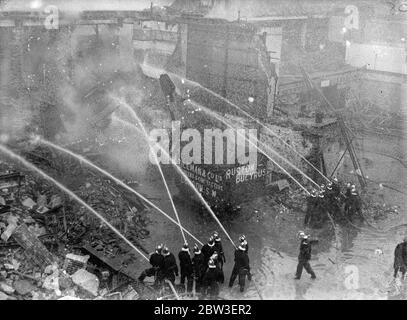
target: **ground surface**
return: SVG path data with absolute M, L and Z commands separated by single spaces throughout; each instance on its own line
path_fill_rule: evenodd
M 318 230 L 307 229 L 310 233 L 320 239 L 320 244 L 314 249 L 311 263 L 318 277 L 315 281 L 310 279 L 305 271 L 300 281 L 294 280 L 298 251 L 298 241 L 295 236 L 299 230 L 303 230 L 303 213 L 289 210 L 277 205 L 268 197 L 258 199 L 244 205 L 241 214 L 233 220 L 223 223 L 233 240 L 237 241 L 240 234 L 246 234 L 250 248 L 249 254 L 255 281 L 249 284 L 246 291 L 241 294 L 236 286 L 231 290 L 226 287 L 222 289 L 221 296 L 228 299 L 259 299 L 260 295 L 265 299 L 399 299 L 399 285 L 392 284 L 392 268 L 394 247 L 400 242 L 407 231 L 407 227 L 402 225 L 407 223 L 405 195 L 386 188 L 380 192 L 377 185 L 370 183 L 369 190 L 377 204 L 389 206 L 399 206 L 397 214 L 390 214 L 384 219 L 376 219 L 370 218 L 368 223 L 355 222 L 354 225 L 333 226 L 329 224 Z M 384 182 L 405 191 L 401 180 L 406 171 L 398 162 L 386 157 L 373 158 L 370 153 L 369 158 L 374 164 L 367 168 L 366 173 L 372 180 Z M 180 250 L 182 239 L 179 228 L 152 210 L 149 215 L 154 222 L 151 226 L 151 235 L 146 246 L 152 249 L 155 243 L 164 242 L 176 253 Z M 177 205 L 182 224 L 195 235 L 204 242 L 210 233 L 220 229 L 212 219 L 202 217 L 187 205 L 179 203 Z M 160 180 L 142 179 L 140 189 L 151 197 L 166 212 L 172 213 L 170 201 Z M 229 278 L 233 264 L 233 247 L 223 234 L 223 241 L 227 262 L 224 268 L 226 278 Z M 381 141 L 374 137 L 364 139 L 365 146 L 371 151 L 389 147 L 389 141 Z M 172 187 L 172 193 L 177 193 L 176 187 Z
M 405 150 L 402 140 L 397 141 L 375 137 L 366 137 L 358 142 L 359 154 L 365 173 L 371 180 L 365 200 L 371 205 L 364 211 L 368 219 L 365 223 L 355 221 L 353 225 L 347 224 L 341 225 L 328 223 L 321 229 L 306 229 L 321 242 L 314 248 L 311 263 L 317 275 L 317 280 L 311 280 L 305 272 L 300 281 L 294 280 L 299 244 L 296 236 L 298 231 L 303 229 L 304 214 L 301 208 L 302 204 L 295 192 L 290 193 L 288 201 L 294 204 L 300 210 L 291 210 L 281 205 L 276 205 L 273 194 L 242 204 L 242 212 L 233 219 L 222 222 L 234 242 L 242 234 L 246 234 L 250 248 L 249 254 L 254 281 L 248 284 L 244 293 L 240 293 L 236 285 L 232 290 L 224 286 L 221 291 L 221 297 L 228 299 L 318 299 L 392 299 L 405 298 L 399 285 L 392 283 L 393 252 L 395 247 L 407 232 L 406 197 L 406 169 L 404 162 L 389 156 L 398 148 L 398 159 L 403 159 Z M 135 158 L 131 157 L 132 150 L 125 155 L 134 162 L 127 167 L 114 165 L 115 161 L 99 159 L 103 167 L 119 177 L 139 181 L 136 189 L 175 219 L 171 204 L 159 175 L 143 166 L 134 175 L 127 174 L 134 166 L 139 167 L 140 149 L 135 148 Z M 182 225 L 203 242 L 216 230 L 221 234 L 227 261 L 224 270 L 227 283 L 233 266 L 233 246 L 211 217 L 200 215 L 188 201 L 176 202 Z M 179 252 L 183 242 L 179 228 L 153 209 L 147 213 L 149 236 L 140 242 L 147 250 L 152 251 L 157 243 L 165 243 L 176 256 Z M 356 180 L 349 165 L 345 165 L 341 177 L 344 181 Z M 139 259 L 134 265 L 134 274 L 138 274 L 149 265 L 146 261 Z M 171 179 L 168 180 L 172 194 L 182 198 Z M 79 176 L 72 176 L 78 188 L 87 182 Z M 194 242 L 191 238 L 187 238 L 192 248 Z M 119 156 L 124 157 L 119 147 L 117 151 Z M 381 188 L 377 183 L 381 183 L 389 187 Z M 393 209 L 397 205 L 397 212 Z

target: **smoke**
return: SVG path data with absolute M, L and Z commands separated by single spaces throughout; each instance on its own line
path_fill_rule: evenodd
M 116 118 L 121 117 L 129 121 L 129 115 L 117 108 L 119 104 L 110 96 L 115 96 L 124 100 L 136 109 L 142 120 L 148 122 L 156 116 L 143 106 L 145 95 L 143 87 L 143 77 L 134 61 L 131 33 L 132 32 L 125 27 L 99 26 L 98 30 L 93 27 L 82 26 L 71 29 L 62 28 L 53 34 L 44 30 L 34 28 L 25 30 L 24 37 L 18 40 L 20 47 L 28 47 L 25 51 L 25 64 L 22 72 L 23 84 L 31 90 L 26 99 L 13 99 L 2 93 L 0 103 L 0 134 L 4 132 L 13 137 L 25 137 L 39 124 L 34 121 L 42 102 L 46 101 L 60 112 L 63 126 L 51 122 L 46 125 L 62 129 L 56 134 L 57 144 L 71 145 L 81 141 L 92 142 L 106 160 L 123 172 L 131 174 L 145 173 L 150 162 L 148 145 L 143 135 L 131 128 L 118 122 Z M 25 1 L 14 0 L 0 4 L 0 10 L 41 10 L 47 5 L 57 5 L 59 10 L 79 13 L 83 10 L 142 10 L 150 7 L 150 1 L 47 1 L 43 0 Z M 12 60 L 2 57 L 0 67 L 2 77 L 1 82 L 6 84 L 10 82 L 11 72 L 10 67 Z M 154 1 L 154 4 L 169 4 L 173 1 Z M 0 33 L 1 42 L 8 39 Z M 12 46 L 4 46 L 8 50 L 12 53 Z
M 20 139 L 26 135 L 26 127 L 31 123 L 33 116 L 30 110 L 30 105 L 28 101 L 24 99 L 16 100 L 12 98 L 6 98 L 2 97 L 0 100 L 0 133 L 1 135 L 5 134 L 10 137 L 14 137 L 14 139 Z
M 149 148 L 142 134 L 135 132 L 135 130 L 131 128 L 126 128 L 126 126 L 114 121 L 105 134 L 107 135 L 114 136 L 115 134 L 122 133 L 122 142 L 118 143 L 110 144 L 104 149 L 104 157 L 111 166 L 116 166 L 119 171 L 125 174 L 129 174 L 142 175 L 146 173 L 149 163 Z
M 131 33 L 132 29 L 125 25 L 120 28 L 112 26 L 99 26 L 98 31 L 93 27 L 80 26 L 72 30 L 66 28 L 58 30 L 53 36 L 45 30 L 35 29 L 26 29 L 22 38 L 16 40 L 19 47 L 26 47 L 24 59 L 26 62 L 21 73 L 23 87 L 28 87 L 33 92 L 24 97 L 16 95 L 14 99 L 8 92 L 0 95 L 0 134 L 5 133 L 13 138 L 28 137 L 35 127 L 40 127 L 40 123 L 33 120 L 39 113 L 41 104 L 46 101 L 61 114 L 62 126 L 51 121 L 45 126 L 61 129 L 56 136 L 58 144 L 71 145 L 81 141 L 93 143 L 92 147 L 99 150 L 108 162 L 115 165 L 122 171 L 129 173 L 140 173 L 145 171 L 149 162 L 148 153 L 148 145 L 143 136 L 131 128 L 118 124 L 112 114 L 129 119 L 129 115 L 116 110 L 119 104 L 111 98 L 111 94 L 124 99 L 130 104 L 138 108 L 141 118 L 146 119 L 151 118 L 142 106 L 144 97 L 142 77 L 134 60 Z M 4 45 L 5 53 L 10 52 L 9 57 L 3 55 L 0 65 L 2 83 L 9 85 L 12 74 L 12 54 L 13 46 Z M 8 38 L 0 32 L 1 43 L 8 42 Z M 18 0 L 7 4 L 20 5 Z
M 142 79 L 134 62 L 132 54 L 123 53 L 115 43 L 115 35 L 117 30 L 106 30 L 99 30 L 100 43 L 98 47 L 81 53 L 86 42 L 86 36 L 72 34 L 70 40 L 76 47 L 72 49 L 75 56 L 83 56 L 73 61 L 71 81 L 65 81 L 59 85 L 59 95 L 68 115 L 65 121 L 66 132 L 61 134 L 64 143 L 92 138 L 102 146 L 101 151 L 102 155 L 111 166 L 126 174 L 138 174 L 145 173 L 149 162 L 148 153 L 148 145 L 143 136 L 132 128 L 117 121 L 118 118 L 129 119 L 129 115 L 121 110 L 119 104 L 111 97 L 113 96 L 123 99 L 133 106 L 139 108 L 138 113 L 142 113 L 142 104 L 144 97 L 142 86 Z M 112 120 L 102 127 L 96 127 L 92 124 L 94 120 L 103 121 L 100 117 L 107 109 L 106 118 Z M 60 63 L 66 57 L 60 58 Z M 61 68 L 65 63 L 61 63 Z

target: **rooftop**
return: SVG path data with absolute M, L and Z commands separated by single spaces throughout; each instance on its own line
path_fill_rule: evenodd
M 273 19 L 277 17 L 293 18 L 316 17 L 321 17 L 328 16 L 333 13 L 338 12 L 344 13 L 344 7 L 349 4 L 341 0 L 248 0 L 231 0 L 229 6 L 225 7 L 224 1 L 215 1 L 215 6 L 204 6 L 200 0 L 175 0 L 171 6 L 171 9 L 190 13 L 207 15 L 207 17 L 220 18 L 230 20 L 237 20 L 239 10 L 241 19 L 254 20 L 261 17 Z M 364 14 L 368 11 L 374 12 L 378 8 L 382 11 L 389 10 L 389 6 L 377 0 L 356 0 L 351 3 L 359 8 L 364 7 Z

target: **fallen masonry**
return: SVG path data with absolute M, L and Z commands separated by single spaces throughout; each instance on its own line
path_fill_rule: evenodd
M 95 299 L 124 300 L 138 300 L 144 294 L 155 294 L 144 288 L 139 288 L 134 284 L 140 263 L 129 246 L 125 245 L 100 222 L 59 192 L 54 187 L 8 163 L 0 162 L 0 300 L 30 299 L 37 300 L 51 299 L 70 300 Z M 148 209 L 139 201 L 111 182 L 92 173 L 83 175 L 83 182 L 77 191 L 80 196 L 96 210 L 103 213 L 107 219 L 143 251 L 149 254 L 140 242 L 147 237 L 149 233 L 146 228 L 149 222 L 145 214 Z M 49 163 L 42 162 L 42 166 L 48 171 L 53 171 Z M 80 170 L 80 165 L 76 165 L 75 170 Z M 132 180 L 132 185 L 138 184 Z
M 83 269 L 79 269 L 72 275 L 72 279 L 74 283 L 83 289 L 95 296 L 97 296 L 99 287 L 99 281 L 97 277 L 91 273 L 90 273 Z

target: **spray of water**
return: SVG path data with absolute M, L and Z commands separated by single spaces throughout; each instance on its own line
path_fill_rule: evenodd
M 273 131 L 260 121 L 241 108 L 226 99 L 229 103 L 232 106 L 239 109 L 240 111 L 248 117 L 253 120 L 264 128 L 265 128 L 267 132 L 276 137 L 288 147 L 303 160 L 315 170 L 320 174 L 320 176 L 328 182 L 330 182 L 329 178 L 324 175 L 323 173 L 304 157 L 291 146 L 277 135 Z M 259 61 L 262 68 L 267 77 L 268 83 L 272 83 L 272 80 L 269 74 L 265 71 L 268 69 L 264 66 L 263 61 L 260 57 Z M 214 92 L 212 93 L 221 98 L 225 101 L 225 98 Z M 259 49 L 255 49 L 258 51 L 259 56 L 261 56 L 261 53 Z M 204 90 L 208 91 L 209 89 L 205 88 L 201 86 Z
M 30 170 L 38 174 L 46 180 L 52 183 L 62 191 L 68 195 L 77 202 L 84 207 L 106 225 L 117 235 L 122 239 L 133 249 L 142 256 L 145 260 L 149 261 L 149 259 L 135 246 L 123 235 L 100 214 L 93 209 L 74 193 L 66 187 L 48 175 L 40 169 L 29 162 L 6 147 L 0 144 L 0 152 L 5 154 L 11 158 L 16 160 L 24 166 Z
M 257 119 L 241 108 L 238 107 L 238 106 L 227 99 L 216 93 L 202 86 L 200 87 L 204 89 L 204 90 L 213 94 L 217 97 L 221 99 L 240 111 L 242 113 L 258 124 L 262 127 L 269 133 L 281 141 L 284 145 L 288 147 L 297 155 L 304 161 L 320 174 L 320 176 L 328 182 L 330 182 L 329 178 L 328 178 L 318 169 L 302 155 L 297 151 L 290 145 L 263 123 Z
M 178 212 L 175 205 L 165 177 L 156 154 L 154 152 L 153 154 L 155 163 L 160 173 L 161 177 L 166 189 L 168 195 L 178 223 L 185 244 L 186 243 L 187 243 L 183 230 L 178 213 Z M 149 142 L 149 137 L 147 132 L 141 120 L 138 116 L 137 114 L 131 106 L 122 99 L 121 98 L 118 102 L 128 111 L 139 124 L 141 128 L 143 134 L 151 150 L 152 147 Z
M 262 150 L 249 139 L 249 143 L 253 145 L 256 149 L 263 153 L 266 157 L 285 173 L 305 191 L 310 196 L 310 192 L 300 183 L 291 175 L 283 168 L 270 157 L 266 152 Z M 154 67 L 144 63 L 144 64 L 140 65 L 144 73 L 154 78 L 158 78 L 160 74 L 166 73 L 165 70 Z M 223 99 L 227 102 L 231 104 L 231 102 L 208 89 L 204 88 L 200 84 L 187 79 L 187 80 L 175 74 L 167 72 L 171 76 L 176 79 L 181 81 L 183 85 L 186 81 L 191 84 L 195 86 L 201 87 L 210 93 Z M 219 117 L 219 115 L 189 99 L 188 98 L 189 103 L 196 103 L 197 107 L 203 109 L 210 115 L 216 118 L 220 121 L 233 129 L 229 123 L 225 122 L 225 120 Z M 316 183 L 304 173 L 301 170 L 297 168 L 286 159 L 274 151 L 278 156 L 293 166 L 301 173 L 307 178 L 315 185 L 320 188 L 318 184 Z M 237 105 L 233 105 L 238 109 L 241 110 Z M 239 132 L 238 134 L 243 138 L 245 138 Z
M 310 195 L 309 191 L 299 182 L 286 170 L 281 166 L 274 160 L 262 149 L 256 144 L 251 141 L 251 139 L 248 139 L 249 144 L 253 145 L 256 149 L 262 153 L 271 161 L 281 170 L 286 174 L 302 189 L 309 195 Z M 195 104 L 195 106 L 200 108 L 205 112 L 223 123 L 230 128 L 233 129 L 233 126 L 219 115 L 203 106 L 200 105 L 190 100 L 189 103 L 194 104 Z M 237 131 L 237 133 L 241 138 L 245 139 L 244 135 Z
M 211 208 L 207 202 L 196 188 L 189 178 L 182 170 L 178 164 L 172 159 L 166 150 L 159 145 L 158 146 L 163 154 L 165 154 L 179 173 L 185 180 L 193 191 L 198 197 L 208 211 L 220 227 L 229 240 L 235 248 L 237 248 L 234 242 L 222 224 L 216 216 L 216 215 Z M 135 126 L 135 125 L 124 120 L 120 119 L 121 122 L 124 123 L 130 127 L 132 127 L 136 130 L 139 131 L 140 129 Z M 124 103 L 126 102 L 121 102 Z
M 75 158 L 81 162 L 96 170 L 102 174 L 108 177 L 121 186 L 133 194 L 134 194 L 163 215 L 179 227 L 179 224 L 170 216 L 141 194 L 133 189 L 117 178 L 105 170 L 99 167 L 87 159 L 82 156 L 62 147 L 61 147 L 41 138 L 37 138 L 34 142 L 38 142 L 48 146 L 63 153 L 67 154 Z M 184 232 L 193 238 L 197 242 L 202 245 L 202 242 L 198 239 L 191 233 L 189 231 L 182 227 Z
M 226 102 L 230 105 L 235 108 L 265 129 L 269 133 L 281 141 L 284 145 L 288 147 L 297 155 L 315 170 L 328 182 L 330 182 L 329 178 L 328 178 L 318 169 L 310 162 L 290 145 L 263 123 L 235 104 L 231 102 L 231 101 L 212 91 L 211 90 L 200 85 L 200 88 L 212 94 L 216 97 Z M 317 185 L 318 187 L 319 189 L 319 185 Z
M 285 141 L 268 127 L 263 123 L 235 104 L 226 98 L 209 89 L 194 81 L 187 79 L 183 78 L 176 74 L 168 72 L 162 69 L 156 68 L 150 65 L 144 64 L 142 66 L 143 70 L 154 77 L 157 74 L 167 73 L 172 79 L 176 79 L 183 84 L 186 82 L 191 86 L 198 87 L 225 102 L 258 124 L 265 129 L 265 130 L 278 139 L 315 170 L 328 182 L 330 182 L 329 178 L 328 178 L 318 169 L 302 155 L 292 146 Z
M 320 188 L 320 186 L 312 179 L 296 166 L 287 159 L 282 156 L 270 147 L 260 141 L 258 141 L 260 145 L 267 149 L 269 151 L 276 156 L 283 160 L 300 173 L 318 188 Z M 233 129 L 233 128 L 230 123 L 227 122 L 224 117 L 222 117 L 216 113 L 192 100 L 187 100 L 189 101 L 184 104 L 189 104 L 202 110 L 209 115 L 216 118 L 217 119 L 229 127 Z M 274 162 L 267 154 L 265 154 L 268 158 Z

